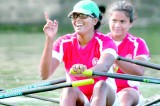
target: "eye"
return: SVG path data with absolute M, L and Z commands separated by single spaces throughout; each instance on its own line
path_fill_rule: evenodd
M 79 14 L 79 17 L 82 19 L 84 19 L 88 17 L 88 15 L 83 14 Z
M 112 22 L 115 23 L 118 21 L 114 19 L 113 20 L 112 18 Z
M 78 16 L 78 14 L 74 13 L 69 17 L 72 19 L 76 19 Z
M 119 21 L 123 24 L 126 22 L 123 20 Z
M 73 15 L 70 15 L 69 18 L 73 18 Z

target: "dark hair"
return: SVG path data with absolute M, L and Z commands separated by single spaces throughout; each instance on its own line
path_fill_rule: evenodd
M 131 2 L 124 0 L 126 1 L 119 1 L 115 2 L 109 6 L 108 11 L 108 15 L 112 13 L 114 11 L 124 11 L 126 15 L 126 16 L 130 18 L 130 22 L 132 23 L 136 18 L 135 10 L 132 4 L 131 3 Z
M 101 5 L 100 4 L 99 9 L 101 13 L 99 15 L 99 19 L 97 23 L 94 28 L 95 30 L 99 29 L 99 28 L 101 25 L 101 20 L 103 19 L 103 15 L 101 14 L 105 14 L 106 8 L 105 6 Z
M 101 23 L 102 17 L 103 19 L 101 12 L 99 15 L 98 21 L 96 25 L 94 27 L 95 30 L 98 30 L 101 25 Z M 96 14 L 92 13 L 93 16 L 96 16 L 94 15 Z
M 103 5 L 100 5 L 99 8 L 100 11 L 103 15 L 105 13 L 106 9 L 107 8 Z

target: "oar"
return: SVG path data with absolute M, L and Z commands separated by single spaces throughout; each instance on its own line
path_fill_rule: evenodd
M 38 96 L 34 94 L 28 94 L 30 95 L 25 95 L 25 97 L 28 97 L 37 99 L 51 102 L 55 103 L 59 103 L 61 101 L 59 99 L 53 98 L 49 98 Z
M 34 94 L 28 94 L 30 95 L 25 95 L 25 97 L 33 98 L 46 101 L 57 103 L 59 103 L 59 100 L 57 99 L 52 98 L 52 99 L 44 97 L 38 96 Z M 4 89 L 0 89 L 2 91 L 3 91 L 4 94 L 5 92 L 5 90 Z M 1 101 L 0 103 L 1 105 Z M 14 92 L 14 91 L 13 90 L 13 92 Z M 4 104 L 4 103 L 3 102 L 3 104 Z
M 159 98 L 155 100 L 147 103 L 143 105 L 146 106 L 150 106 L 159 102 L 160 102 L 160 98 Z
M 50 81 L 46 81 L 42 82 L 29 85 L 19 87 L 11 89 L 7 89 L 7 90 L 1 92 L 9 92 L 18 91 L 31 89 L 41 87 L 47 86 L 60 83 L 66 82 L 66 78 L 61 78 L 54 80 Z
M 36 93 L 49 91 L 62 88 L 69 87 L 86 86 L 85 85 L 93 84 L 94 82 L 94 80 L 92 79 L 85 79 L 87 80 L 82 80 L 76 81 L 69 83 L 62 83 L 60 84 L 47 86 L 36 88 L 26 90 L 18 91 L 11 92 L 5 93 L 0 93 L 0 99 L 9 98 L 19 96 L 31 94 Z
M 15 106 L 15 105 L 4 102 L 0 101 L 1 106 L 2 105 L 9 106 Z M 3 89 L 0 89 L 0 91 L 3 91 Z
M 9 106 L 15 106 L 17 105 L 7 103 L 5 102 L 0 101 L 1 106 L 2 105 Z
M 119 56 L 118 55 L 117 60 L 120 60 L 132 63 L 143 66 L 150 68 L 151 68 L 155 69 L 160 70 L 160 65 L 148 62 L 137 60 L 130 59 Z
M 66 82 L 66 78 L 59 78 L 51 81 L 47 81 L 43 82 L 30 85 L 28 85 L 16 88 L 5 90 L 1 88 L 0 91 L 3 92 L 12 92 L 24 90 L 29 89 L 36 88 L 40 87 L 47 86 L 55 84 L 57 84 L 61 83 Z M 51 99 L 44 97 L 37 96 L 37 95 L 30 94 L 28 95 L 24 95 L 27 97 L 38 99 L 46 101 L 54 102 L 55 103 L 59 103 L 59 100 L 55 99 Z
M 107 76 L 108 77 L 121 79 L 130 80 L 143 82 L 150 83 L 160 84 L 160 79 L 156 78 L 147 77 L 143 76 L 144 77 L 140 76 L 132 75 L 125 74 L 111 73 L 97 71 L 87 70 L 82 73 L 84 76 L 92 77 L 90 76 Z M 76 74 L 74 70 L 72 68 L 70 71 L 71 74 Z

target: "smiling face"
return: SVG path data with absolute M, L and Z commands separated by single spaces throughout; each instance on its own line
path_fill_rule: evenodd
M 73 16 L 71 16 L 71 19 L 73 27 L 75 31 L 76 32 L 80 35 L 84 35 L 94 31 L 94 26 L 96 25 L 97 21 L 97 19 L 92 17 L 93 16 L 89 16 L 81 13 L 73 13 Z
M 118 11 L 113 11 L 113 12 L 109 14 L 109 27 L 114 40 L 118 41 L 122 41 L 126 35 L 126 34 L 131 26 L 132 26 L 132 22 L 131 24 L 130 20 L 129 16 L 128 18 L 124 11 L 120 11 L 116 10 Z

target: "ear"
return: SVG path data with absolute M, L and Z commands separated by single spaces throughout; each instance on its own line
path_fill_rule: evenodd
M 96 25 L 98 21 L 98 19 L 97 18 L 93 18 L 93 24 Z
M 130 29 L 133 25 L 133 23 L 130 23 L 129 27 Z

